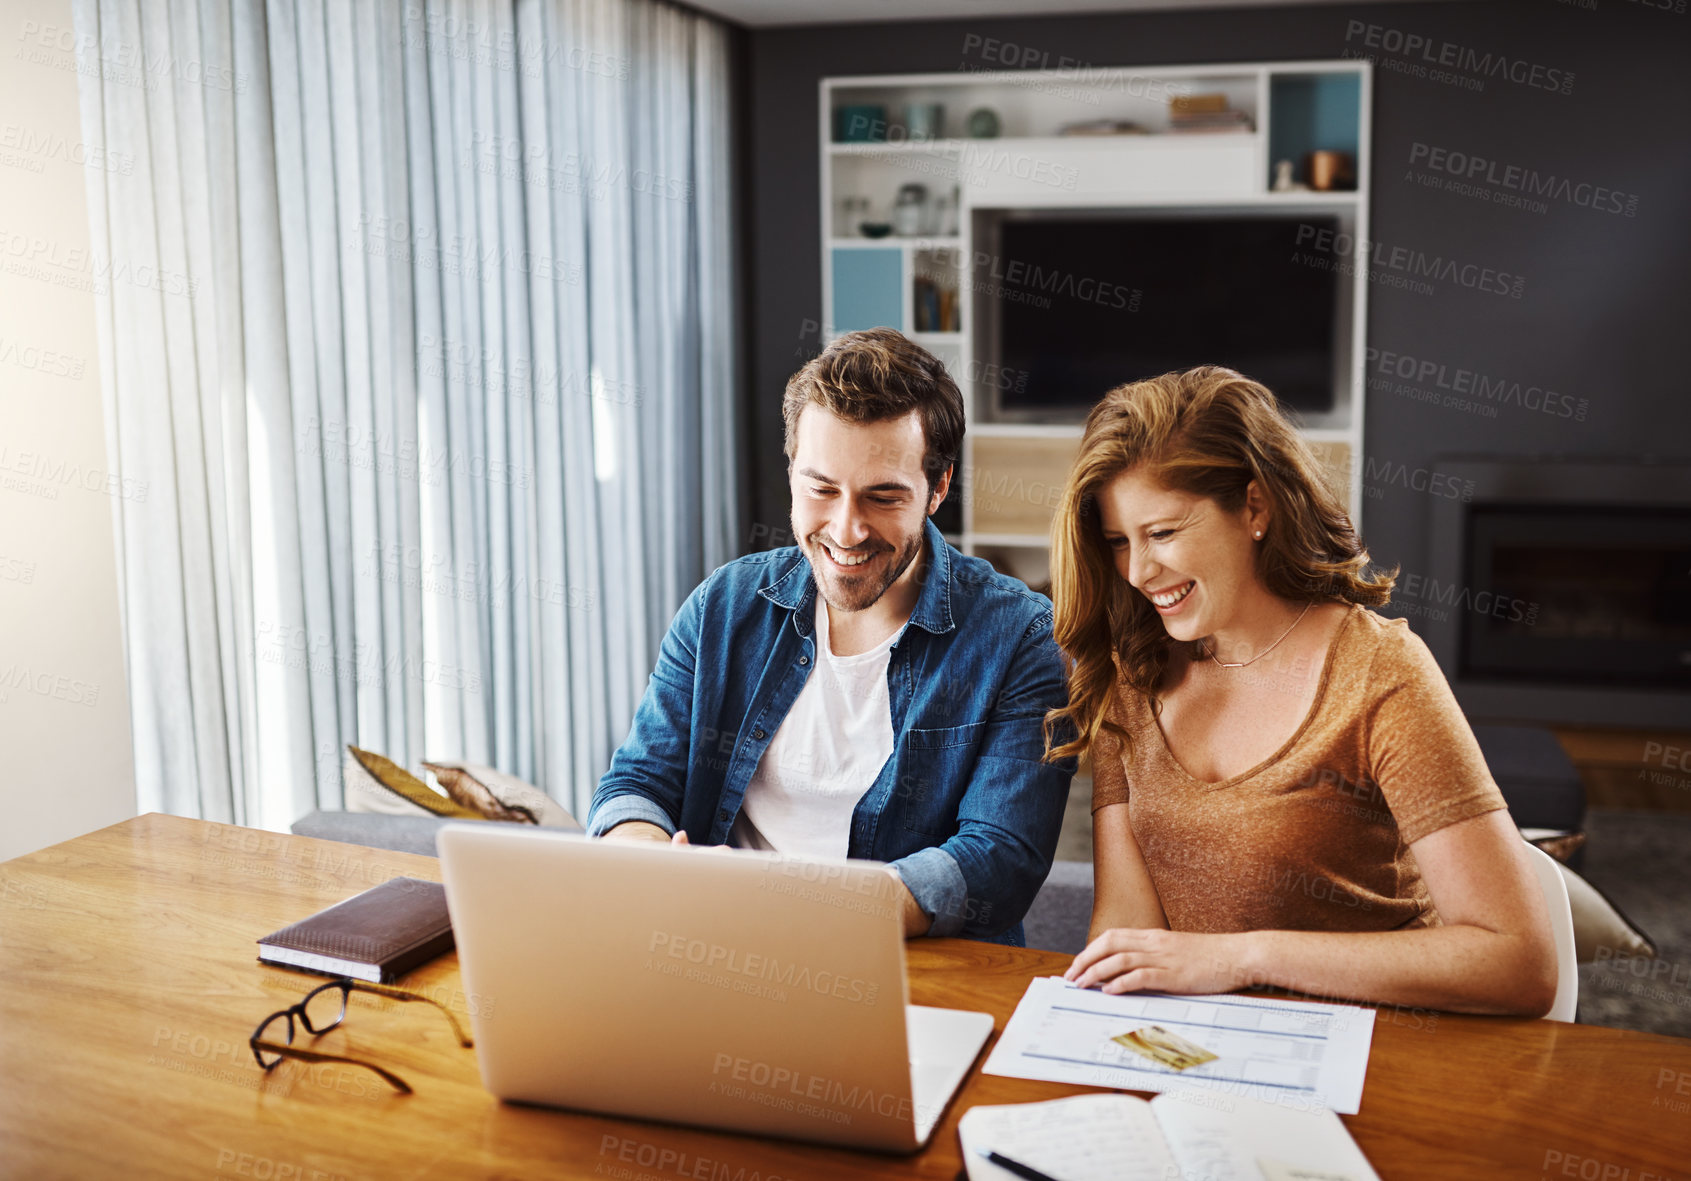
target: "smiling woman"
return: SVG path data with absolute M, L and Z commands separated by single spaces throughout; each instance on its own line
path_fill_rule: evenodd
M 1090 944 L 1069 968 L 1069 978 L 1115 991 L 1211 992 L 1263 984 L 1326 995 L 1465 1011 L 1544 1014 L 1556 993 L 1556 967 L 1545 904 L 1475 739 L 1427 647 L 1400 621 L 1367 610 L 1387 602 L 1396 573 L 1379 573 L 1305 444 L 1266 388 L 1230 370 L 1205 367 L 1117 387 L 1092 412 L 1058 515 L 1053 546 L 1054 635 L 1070 660 L 1069 701 L 1047 721 L 1075 726 L 1073 741 L 1051 744 L 1050 756 L 1091 755 L 1097 883 Z

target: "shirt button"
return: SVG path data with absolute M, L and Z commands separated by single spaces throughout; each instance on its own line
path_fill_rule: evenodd
M 802 666 L 808 665 L 809 661 L 808 656 L 801 655 L 799 658 L 798 663 Z
M 753 730 L 753 738 L 760 741 L 764 739 L 765 735 L 765 731 L 760 728 Z
M 718 820 L 725 821 L 729 819 L 729 813 L 725 808 L 718 811 Z

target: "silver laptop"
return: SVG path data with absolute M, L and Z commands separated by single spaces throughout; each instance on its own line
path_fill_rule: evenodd
M 990 1014 L 909 1005 L 897 882 L 876 862 L 803 860 L 770 853 L 609 841 L 485 822 L 441 829 L 438 846 L 483 1083 L 503 1099 L 877 1150 L 914 1151 L 924 1145 L 994 1026 Z

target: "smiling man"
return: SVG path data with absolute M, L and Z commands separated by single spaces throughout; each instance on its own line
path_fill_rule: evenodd
M 928 519 L 948 495 L 965 425 L 961 395 L 939 360 L 891 329 L 842 335 L 789 380 L 783 403 L 794 535 L 800 544 L 739 559 L 718 569 L 688 597 L 672 623 L 632 728 L 595 793 L 587 831 L 609 837 L 737 846 L 803 856 L 866 858 L 888 862 L 899 884 L 907 934 L 955 935 L 1021 944 L 1021 919 L 1050 869 L 1073 765 L 1042 763 L 1044 714 L 1067 701 L 1049 600 L 950 546 Z

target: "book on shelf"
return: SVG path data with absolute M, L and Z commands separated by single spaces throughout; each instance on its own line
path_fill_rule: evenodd
M 1171 116 L 1170 132 L 1183 134 L 1249 131 L 1254 130 L 1254 121 L 1248 113 L 1241 111 L 1229 111 L 1224 113 L 1189 116 Z
M 1254 120 L 1248 112 L 1231 108 L 1226 94 L 1176 95 L 1169 100 L 1170 132 L 1187 133 L 1247 131 L 1254 130 Z
M 1187 128 L 1172 127 L 1169 134 L 1179 136 L 1230 135 L 1235 134 L 1254 132 L 1254 126 L 1250 124 L 1232 126 L 1207 126 Z
M 1225 93 L 1203 93 L 1205 94 L 1177 95 L 1171 97 L 1169 103 L 1171 114 L 1202 114 L 1228 111 L 1230 101 Z
M 1107 118 L 1062 124 L 1058 131 L 1059 136 L 1093 136 L 1144 135 L 1149 133 L 1147 128 L 1132 120 L 1114 119 Z
M 931 279 L 919 277 L 914 280 L 913 295 L 914 330 L 920 333 L 958 331 L 960 327 L 957 292 L 955 288 L 937 284 Z

